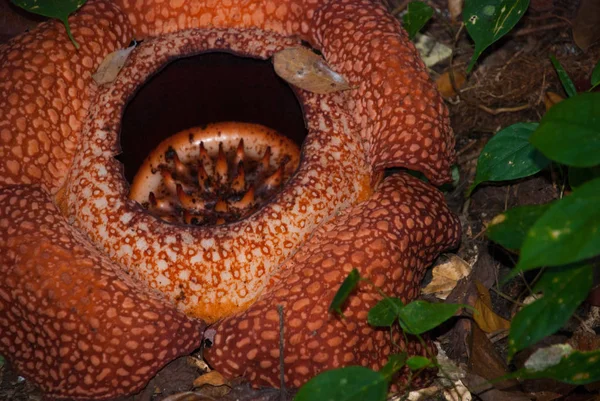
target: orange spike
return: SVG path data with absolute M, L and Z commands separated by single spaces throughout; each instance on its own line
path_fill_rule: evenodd
M 224 213 L 228 211 L 228 207 L 227 202 L 221 199 L 219 199 L 216 204 L 215 207 L 215 212 L 219 212 Z
M 211 158 L 208 152 L 204 146 L 203 142 L 201 142 L 199 148 L 199 155 L 200 165 L 210 177 L 211 173 L 212 175 L 212 169 L 213 167 Z
M 175 169 L 177 173 L 182 175 L 189 174 L 189 171 L 187 166 L 182 163 L 176 151 L 174 149 L 171 157 L 174 163 Z
M 242 161 L 238 165 L 237 174 L 233 181 L 231 185 L 231 188 L 236 192 L 240 192 L 244 191 L 245 187 L 245 174 Z
M 163 169 L 162 168 L 161 173 L 163 180 L 163 182 L 166 187 L 171 194 L 175 194 L 176 192 L 176 183 L 172 175 L 169 170 Z
M 283 178 L 283 174 L 284 166 L 283 164 L 278 167 L 278 169 L 272 175 L 265 179 L 265 180 L 263 185 L 269 189 L 277 187 L 282 184 Z
M 262 167 L 263 170 L 267 170 L 270 165 L 270 160 L 272 152 L 271 153 L 271 148 L 272 147 L 268 146 L 259 164 L 259 167 Z
M 237 209 L 244 209 L 248 208 L 252 206 L 254 202 L 254 193 L 255 191 L 253 186 L 251 186 L 243 197 L 239 201 L 231 203 L 231 206 Z
M 177 184 L 177 197 L 181 206 L 186 209 L 191 210 L 199 210 L 204 208 L 205 206 L 203 201 L 195 199 L 194 197 L 186 193 L 181 185 L 182 184 Z
M 204 217 L 200 215 L 196 215 L 189 212 L 189 211 L 185 210 L 183 214 L 183 219 L 185 223 L 185 224 L 194 225 L 201 225 L 204 221 Z
M 154 193 L 150 191 L 149 197 L 149 201 L 151 205 L 153 210 L 157 210 L 157 211 L 170 213 L 174 210 L 170 201 L 165 199 L 157 199 Z
M 198 184 L 201 190 L 206 191 L 210 191 L 210 183 L 209 176 L 206 171 L 202 162 L 199 164 L 198 175 L 197 173 Z
M 223 148 L 222 143 L 219 143 L 219 147 L 218 156 L 216 161 L 215 170 L 216 177 L 219 184 L 223 185 L 227 183 L 228 173 L 228 166 L 226 157 Z
M 234 161 L 235 165 L 238 165 L 244 161 L 245 157 L 244 142 L 243 137 L 239 142 L 236 151 L 235 159 Z

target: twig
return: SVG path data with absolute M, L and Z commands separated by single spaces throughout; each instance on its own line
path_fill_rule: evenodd
M 505 294 L 499 290 L 494 287 L 490 287 L 490 291 L 491 290 L 497 294 L 499 296 L 516 305 L 522 307 L 526 305 L 521 302 L 516 300 Z
M 279 329 L 280 333 L 279 344 L 279 350 L 280 380 L 280 401 L 286 401 L 285 381 L 284 366 L 284 322 L 283 305 L 277 305 L 277 309 L 279 316 Z
M 508 112 L 516 112 L 528 109 L 532 106 L 528 104 L 512 107 L 505 107 L 494 109 L 488 107 L 484 105 L 479 104 L 475 105 L 482 110 L 490 114 L 495 115 Z
M 410 2 L 410 0 L 406 0 L 404 1 L 392 11 L 392 15 L 395 15 L 399 13 L 405 9 L 408 5 Z
M 538 27 L 526 28 L 519 30 L 514 33 L 514 36 L 525 36 L 534 33 L 549 30 L 565 27 L 569 26 L 571 24 L 567 24 L 563 22 L 559 22 Z
M 468 144 L 458 151 L 457 150 L 456 157 L 462 156 L 461 155 L 478 143 L 478 141 L 474 140 L 473 140 L 468 143 Z
M 494 79 L 497 82 L 501 81 L 500 80 L 500 76 L 511 63 L 519 56 L 524 52 L 524 48 L 518 51 L 507 61 L 503 67 L 499 70 Z

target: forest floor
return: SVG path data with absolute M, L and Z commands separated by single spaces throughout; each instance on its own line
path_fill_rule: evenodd
M 473 44 L 458 22 L 451 20 L 446 0 L 428 1 L 436 10 L 434 17 L 421 32 L 433 42 L 444 46 L 454 54 L 430 67 L 430 72 L 447 101 L 456 138 L 458 178 L 454 186 L 445 187 L 446 200 L 462 221 L 463 237 L 460 247 L 451 254 L 442 255 L 436 263 L 454 271 L 462 271 L 468 275 L 460 281 L 447 284 L 448 300 L 473 305 L 486 299 L 492 317 L 485 328 L 470 318 L 456 318 L 434 331 L 433 335 L 461 372 L 462 382 L 472 394 L 472 398 L 487 401 L 522 400 L 549 401 L 553 400 L 584 401 L 597 399 L 600 383 L 578 387 L 549 380 L 510 381 L 486 386 L 485 381 L 501 376 L 521 366 L 529 355 L 539 347 L 567 342 L 580 351 L 600 348 L 600 291 L 596 290 L 578 310 L 575 318 L 557 333 L 546 338 L 539 344 L 517 354 L 510 364 L 506 363 L 508 330 L 506 326 L 529 294 L 527 281 L 536 275 L 516 278 L 502 287 L 497 283 L 516 263 L 517 257 L 486 239 L 486 225 L 497 215 L 514 206 L 543 203 L 559 198 L 564 192 L 565 184 L 560 171 L 548 170 L 530 178 L 499 184 L 481 184 L 469 198 L 465 192 L 474 180 L 478 156 L 488 140 L 500 129 L 518 122 L 540 121 L 550 103 L 566 96 L 548 55 L 555 55 L 573 80 L 578 90 L 588 90 L 591 71 L 600 57 L 600 16 L 595 21 L 596 28 L 582 29 L 581 16 L 577 17 L 578 1 L 544 0 L 532 1 L 529 10 L 514 30 L 486 51 L 471 74 L 466 74 L 466 67 L 473 52 Z M 281 400 L 279 390 L 252 390 L 244 383 L 218 387 L 206 386 L 193 393 L 181 393 L 192 390 L 192 383 L 202 372 L 202 363 L 193 357 L 184 357 L 173 362 L 163 369 L 141 393 L 119 401 L 202 400 Z M 42 397 L 27 381 L 17 376 L 7 363 L 0 367 L 0 400 L 38 400 Z M 390 1 L 392 10 L 401 10 L 406 1 Z M 445 399 L 439 393 L 424 399 Z M 432 280 L 431 274 L 425 279 L 424 288 Z M 436 295 L 426 295 L 425 299 L 434 299 Z M 468 400 L 457 396 L 454 400 Z

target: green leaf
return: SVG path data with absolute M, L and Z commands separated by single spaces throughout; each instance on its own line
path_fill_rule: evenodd
M 421 334 L 436 327 L 453 316 L 463 305 L 458 304 L 436 303 L 430 303 L 419 299 L 408 304 L 399 312 L 399 321 L 402 328 L 406 333 L 413 334 Z
M 569 183 L 572 189 L 576 189 L 585 183 L 594 179 L 600 177 L 600 165 L 587 168 L 570 167 L 568 171 Z
M 479 184 L 486 181 L 506 181 L 526 177 L 535 174 L 547 166 L 551 162 L 530 144 L 529 138 L 539 125 L 536 123 L 518 123 L 505 128 L 494 135 L 488 142 L 479 156 L 475 180 L 470 189 L 469 193 Z
M 373 326 L 378 327 L 387 327 L 392 325 L 397 318 L 404 304 L 399 298 L 389 297 L 391 298 L 385 298 L 377 303 L 376 305 L 369 310 L 368 317 L 368 323 Z
M 379 372 L 385 377 L 388 382 L 393 378 L 394 374 L 398 372 L 406 364 L 407 354 L 403 352 L 399 354 L 393 354 L 389 356 L 388 361 L 384 367 Z
M 329 307 L 329 311 L 334 311 L 338 313 L 343 316 L 341 309 L 342 304 L 344 303 L 350 294 L 356 287 L 360 279 L 360 275 L 357 269 L 353 269 L 344 280 L 335 295 Z
M 504 213 L 496 216 L 490 223 L 487 228 L 487 235 L 493 241 L 510 250 L 519 250 L 521 247 L 528 231 L 533 225 L 549 208 L 551 204 L 543 204 L 541 205 L 529 205 L 517 207 L 510 209 Z
M 543 297 L 526 306 L 513 317 L 509 337 L 509 345 L 508 354 L 509 360 L 517 352 L 556 332 L 566 323 L 577 308 L 586 298 L 593 284 L 593 268 L 588 265 L 577 267 L 557 267 L 546 270 L 534 288 L 534 292 L 543 292 Z
M 77 10 L 86 3 L 87 0 L 11 0 L 13 4 L 22 8 L 29 12 L 48 17 L 57 19 L 63 22 L 68 36 L 76 48 L 79 49 L 79 46 L 72 35 L 68 21 L 69 15 Z
M 520 258 L 518 263 L 511 273 L 511 277 L 522 271 L 530 270 L 542 266 L 557 266 L 569 264 L 585 260 L 600 254 L 600 178 L 588 182 L 577 189 L 570 195 L 553 203 L 547 211 L 536 222 L 529 231 L 522 246 Z
M 551 54 L 550 58 L 559 78 L 564 89 L 568 96 L 568 97 L 572 97 L 577 95 L 577 91 L 575 86 L 565 70 L 557 59 Z
M 413 356 L 406 361 L 406 365 L 413 371 L 419 370 L 429 366 L 432 365 L 432 361 L 428 358 L 421 356 Z
M 549 109 L 542 119 L 538 128 L 530 137 L 531 143 L 547 157 L 553 160 L 570 166 L 583 167 L 590 167 L 600 164 L 600 93 L 584 93 L 577 96 L 563 100 Z
M 592 71 L 591 82 L 592 87 L 588 90 L 590 91 L 592 90 L 599 85 L 600 85 L 600 60 L 599 60 Z
M 294 399 L 296 401 L 311 401 L 315 400 L 328 401 L 382 401 L 386 400 L 388 389 L 388 383 L 383 374 L 364 367 L 356 366 L 342 368 L 326 371 L 313 378 L 300 388 Z
M 589 352 L 584 352 L 576 351 L 560 360 L 558 364 L 539 371 L 531 369 L 523 368 L 506 377 L 508 378 L 534 379 L 543 378 L 548 378 L 575 385 L 582 385 L 599 381 L 600 379 L 600 350 L 596 350 Z
M 419 1 L 415 1 L 408 4 L 407 13 L 403 17 L 403 27 L 407 32 L 411 41 L 418 31 L 422 29 L 425 24 L 429 21 L 433 14 L 433 9 L 425 3 Z
M 463 20 L 469 34 L 475 43 L 475 50 L 468 67 L 467 72 L 471 71 L 476 61 L 484 50 L 511 30 L 521 18 L 525 12 L 529 4 L 529 0 L 469 0 L 465 2 L 463 12 Z

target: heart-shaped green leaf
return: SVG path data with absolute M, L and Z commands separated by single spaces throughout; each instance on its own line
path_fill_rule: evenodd
M 543 292 L 543 297 L 526 306 L 515 315 L 512 321 L 509 337 L 509 344 L 508 355 L 509 359 L 517 352 L 539 341 L 545 337 L 554 333 L 564 325 L 587 296 L 593 283 L 593 270 L 591 266 L 586 265 L 575 268 L 569 267 L 561 267 L 551 268 L 544 272 L 542 276 L 534 288 L 534 292 Z
M 517 123 L 501 130 L 490 139 L 479 156 L 475 180 L 470 188 L 469 193 L 479 184 L 486 181 L 500 181 L 511 180 L 526 177 L 535 174 L 547 166 L 550 162 L 544 155 L 534 148 L 529 141 L 531 134 L 538 128 L 538 123 Z
M 431 303 L 419 300 L 410 303 L 403 307 L 399 314 L 399 321 L 402 328 L 406 333 L 413 334 L 421 334 L 436 327 L 453 316 L 463 305 L 458 304 L 436 303 Z
M 343 368 L 326 371 L 313 378 L 300 388 L 294 399 L 296 401 L 311 401 L 315 400 L 332 401 L 382 401 L 386 400 L 388 388 L 388 381 L 384 375 L 367 368 L 359 366 L 352 366 Z
M 376 305 L 369 310 L 368 317 L 368 323 L 373 326 L 378 327 L 387 327 L 392 325 L 397 318 L 404 304 L 399 298 L 389 297 L 391 298 L 385 298 L 377 303 Z
M 87 0 L 10 0 L 16 5 L 30 12 L 40 15 L 60 20 L 64 25 L 68 35 L 74 45 L 78 50 L 79 46 L 72 35 L 68 21 L 69 15 L 77 10 L 86 3 Z
M 520 260 L 509 276 L 514 277 L 517 273 L 543 266 L 558 266 L 574 263 L 597 256 L 600 252 L 600 177 L 584 184 L 567 197 L 553 203 L 550 207 L 535 223 L 528 232 L 521 249 Z
M 413 371 L 419 370 L 429 366 L 432 365 L 432 361 L 428 358 L 421 356 L 412 356 L 414 357 L 410 357 L 406 362 L 406 365 Z
M 504 247 L 511 250 L 519 250 L 521 247 L 529 230 L 533 225 L 549 208 L 551 204 L 544 204 L 540 205 L 527 205 L 513 208 L 495 217 L 490 223 L 487 228 L 487 234 L 490 239 Z
M 433 14 L 433 9 L 426 4 L 420 1 L 415 1 L 408 4 L 406 13 L 403 17 L 403 27 L 407 32 L 411 41 L 421 28 L 429 21 Z
M 552 160 L 571 166 L 580 167 L 590 167 L 600 164 L 600 93 L 584 93 L 560 102 L 551 107 L 542 119 L 538 128 L 530 137 L 531 143 L 547 157 Z
M 510 31 L 522 17 L 527 9 L 529 4 L 529 0 L 467 0 L 464 5 L 463 12 L 463 20 L 469 34 L 475 43 L 475 50 L 468 67 L 467 72 L 471 71 L 475 63 L 483 51 L 489 46 Z

